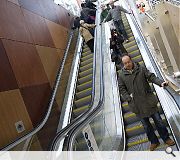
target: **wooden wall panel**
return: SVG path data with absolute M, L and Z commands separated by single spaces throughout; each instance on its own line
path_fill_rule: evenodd
M 13 70 L 15 74 L 18 84 L 20 88 L 23 87 L 27 86 L 36 85 L 48 82 L 48 80 L 44 70 L 39 56 L 34 45 L 18 42 L 7 40 L 2 40 L 5 48 Z
M 55 11 L 55 6 L 56 4 L 51 0 L 41 0 L 40 3 L 43 13 L 43 14 L 45 18 L 58 24 L 59 24 L 59 21 Z
M 56 77 L 58 69 L 61 63 L 62 58 L 55 48 L 52 48 L 40 46 L 36 46 L 37 51 L 40 57 L 46 73 L 51 86 L 52 87 L 53 87 Z
M 65 28 L 51 21 L 47 20 L 45 20 L 46 22 L 52 37 L 55 45 L 57 47 L 55 48 L 65 49 L 67 44 L 68 36 L 68 30 Z
M 27 25 L 31 34 L 35 44 L 37 44 L 47 46 L 54 47 L 54 44 L 51 36 L 47 26 L 45 22 L 44 18 L 42 18 L 42 17 L 27 10 L 23 9 L 23 11 Z
M 49 100 L 50 100 L 51 90 L 49 83 L 45 83 L 45 84 L 38 85 L 36 86 L 32 86 L 21 88 L 20 90 L 26 106 L 27 110 L 29 114 L 34 127 L 36 127 L 40 122 L 45 115 L 45 113 L 46 113 Z
M 0 41 L 0 92 L 14 89 L 17 89 L 18 87 L 14 74 L 11 67 L 7 56 L 1 40 Z
M 7 0 L 17 5 L 19 5 L 19 4 L 18 0 Z
M 5 0 L 1 0 L 0 3 L 0 23 L 1 21 L 0 28 L 0 37 L 24 42 L 33 43 L 32 39 L 29 33 L 26 25 L 25 22 L 22 12 L 19 6 L 15 5 L 15 4 Z
M 30 119 L 27 111 L 23 100 L 19 90 L 18 89 L 16 90 L 12 90 L 4 92 L 0 92 L 0 115 L 1 113 L 0 120 L 0 147 L 2 147 L 7 144 L 14 140 L 18 137 L 23 135 L 29 132 L 32 128 L 31 120 Z M 22 120 L 24 124 L 25 128 L 25 132 L 24 130 L 21 134 L 17 133 L 15 126 L 15 122 Z
M 24 8 L 32 12 L 42 16 L 43 17 L 44 17 L 43 12 L 43 11 L 40 4 L 40 0 L 19 0 L 19 4 Z

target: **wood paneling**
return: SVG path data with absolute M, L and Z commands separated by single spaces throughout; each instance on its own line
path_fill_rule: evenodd
M 52 48 L 40 46 L 36 46 L 37 52 L 38 52 L 40 57 L 46 73 L 50 83 L 51 87 L 53 87 L 57 73 L 59 67 L 61 63 L 62 57 L 61 58 L 59 53 L 58 53 L 56 48 Z
M 40 1 L 42 0 L 19 0 L 19 4 L 24 8 L 30 11 L 42 16 L 43 17 L 44 17 L 42 7 L 41 9 Z
M 20 7 L 10 2 L 5 0 L 1 0 L 0 3 L 0 37 L 1 37 L 14 40 L 26 42 L 33 43 L 32 39 L 27 29 L 23 15 L 21 10 Z
M 70 24 L 72 20 L 72 16 L 73 17 L 70 13 L 70 17 L 68 14 L 68 11 L 63 8 L 63 7 L 56 5 L 55 8 L 57 16 L 61 25 L 65 27 L 70 29 Z
M 31 120 L 30 119 L 27 111 L 23 100 L 21 95 L 18 89 L 16 90 L 14 90 L 3 92 L 0 93 L 0 147 L 2 147 L 7 144 L 19 137 L 29 132 L 32 128 Z M 17 133 L 15 126 L 15 122 L 22 120 L 24 124 L 25 128 L 25 132 L 24 130 L 21 134 Z
M 19 5 L 19 4 L 18 0 L 7 0 L 17 5 Z
M 48 82 L 48 80 L 44 70 L 39 56 L 36 50 L 35 46 L 29 44 L 18 42 L 7 40 L 2 40 L 11 65 L 15 75 L 17 81 L 20 88 L 23 87 L 27 86 L 36 85 Z
M 58 24 L 60 23 L 56 14 L 55 9 L 55 3 L 51 0 L 41 0 L 40 3 L 43 13 L 43 14 L 45 18 Z
M 13 89 L 17 89 L 18 87 L 14 74 L 11 67 L 7 56 L 1 40 L 0 41 L 0 92 L 3 91 L 11 90 Z
M 42 17 L 27 10 L 23 9 L 23 11 L 27 25 L 32 36 L 35 44 L 37 44 L 47 46 L 54 47 L 54 44 L 51 36 L 47 26 L 45 22 L 44 18 L 42 18 Z
M 47 20 L 45 20 L 46 22 L 52 37 L 55 45 L 57 47 L 55 48 L 65 49 L 67 45 L 68 35 L 68 30 L 65 28 L 51 21 Z
M 20 90 L 26 106 L 32 122 L 35 128 L 37 126 L 45 115 L 45 113 L 47 110 L 48 103 L 50 99 L 51 91 L 51 89 L 49 83 L 44 83 L 46 84 L 36 85 L 38 86 L 33 86 L 22 88 Z

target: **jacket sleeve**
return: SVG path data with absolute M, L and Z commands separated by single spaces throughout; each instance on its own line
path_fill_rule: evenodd
M 118 6 L 119 10 L 125 13 L 128 13 L 129 15 L 129 11 L 128 11 L 122 7 L 120 6 Z
M 118 73 L 119 76 L 118 77 L 119 86 L 120 92 L 125 100 L 129 102 L 129 100 L 130 102 L 132 98 L 131 97 L 128 93 L 127 90 L 126 86 L 122 78 L 121 79 L 121 75 L 120 74 L 122 73 Z
M 95 28 L 96 25 L 94 24 L 89 24 L 87 22 L 85 27 L 90 28 Z
M 143 70 L 145 75 L 146 79 L 148 79 L 148 81 L 149 81 L 156 84 L 161 87 L 161 85 L 164 81 L 155 76 L 155 74 L 150 72 L 146 67 L 142 67 Z

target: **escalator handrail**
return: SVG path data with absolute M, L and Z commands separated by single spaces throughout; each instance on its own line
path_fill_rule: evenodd
M 53 105 L 57 91 L 57 89 L 58 89 L 62 74 L 67 57 L 71 43 L 73 36 L 73 32 L 72 29 L 69 33 L 69 38 L 67 43 L 67 47 L 66 47 L 62 61 L 60 64 L 56 78 L 55 83 L 53 87 L 52 94 L 51 92 L 51 97 L 49 101 L 48 105 L 47 109 L 48 108 L 44 118 L 42 120 L 37 126 L 37 127 L 33 129 L 28 133 L 19 138 L 7 145 L 2 148 L 0 148 L 1 151 L 7 151 L 11 149 L 24 141 L 34 135 L 41 130 L 46 123 L 50 115 Z
M 102 46 L 101 38 L 99 38 L 99 43 L 98 42 L 94 43 L 96 44 L 96 47 L 98 47 L 98 44 L 100 44 L 100 48 L 99 46 L 100 51 L 99 52 L 101 57 L 100 58 L 100 95 L 98 103 L 96 107 L 91 111 L 89 111 L 86 117 L 83 117 L 82 121 L 81 119 L 81 123 L 72 129 L 68 134 L 67 143 L 68 141 L 67 146 L 67 151 L 73 151 L 73 144 L 74 140 L 76 137 L 76 136 L 83 127 L 91 122 L 102 109 L 103 104 L 104 100 L 104 87 L 103 70 L 104 66 L 103 59 L 103 55 L 101 51 L 102 49 L 101 45 Z M 100 36 L 101 34 L 101 29 L 97 31 L 100 31 Z M 100 27 L 102 27 L 101 25 Z
M 94 47 L 93 64 L 93 71 L 92 90 L 92 94 L 91 101 L 89 105 L 89 109 L 76 118 L 69 124 L 58 132 L 54 138 L 51 145 L 50 146 L 49 150 L 52 151 L 56 150 L 56 146 L 59 140 L 63 138 L 64 138 L 65 135 L 76 126 L 78 126 L 81 122 L 83 119 L 83 118 L 87 117 L 90 112 L 92 112 L 93 108 L 92 107 L 94 103 L 95 89 L 95 81 L 96 65 L 96 52 L 97 46 L 96 42 L 98 38 L 96 35 L 97 35 L 97 28 L 95 28 L 95 32 L 94 45 L 95 43 Z M 96 16 L 97 14 L 98 10 L 97 12 L 96 10 Z M 97 19 L 95 20 L 97 21 Z M 95 23 L 97 24 L 97 22 Z

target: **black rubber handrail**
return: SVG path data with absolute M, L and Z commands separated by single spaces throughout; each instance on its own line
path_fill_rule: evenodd
M 69 124 L 58 132 L 52 142 L 49 149 L 50 151 L 54 151 L 56 147 L 57 142 L 62 138 L 64 138 L 65 135 L 76 126 L 78 126 L 81 122 L 83 119 L 83 118 L 87 116 L 89 112 L 91 112 L 93 104 L 94 104 L 95 87 L 95 81 L 96 65 L 96 52 L 97 46 L 96 41 L 98 37 L 96 36 L 97 34 L 97 28 L 95 28 L 95 36 L 94 40 L 95 38 L 94 44 L 95 44 L 94 48 L 93 63 L 93 73 L 92 88 L 92 92 L 91 101 L 89 105 L 89 109 L 76 118 Z
M 7 151 L 11 149 L 21 143 L 29 138 L 34 135 L 41 130 L 46 123 L 48 119 L 52 109 L 55 98 L 60 81 L 64 67 L 69 50 L 71 43 L 74 31 L 70 31 L 69 36 L 69 38 L 66 49 L 64 53 L 64 54 L 61 64 L 60 62 L 60 67 L 59 67 L 55 82 L 51 95 L 51 97 L 49 101 L 48 105 L 47 109 L 48 108 L 44 118 L 42 120 L 38 126 L 28 133 L 22 136 L 2 148 L 0 148 L 1 151 Z
M 67 149 L 68 151 L 72 151 L 73 147 L 73 144 L 75 137 L 79 131 L 81 129 L 86 125 L 92 120 L 96 117 L 96 116 L 102 109 L 103 104 L 104 100 L 104 86 L 103 71 L 104 65 L 103 60 L 102 47 L 101 47 L 102 45 L 101 38 L 98 40 L 101 42 L 97 43 L 96 44 L 96 45 L 100 44 L 99 52 L 101 56 L 100 59 L 100 96 L 99 101 L 96 107 L 91 111 L 89 111 L 86 117 L 83 117 L 82 121 L 81 119 L 81 123 L 72 129 L 68 134 L 67 143 L 68 141 L 67 145 Z M 99 31 L 101 32 L 101 30 Z M 99 34 L 101 35 L 101 33 Z

